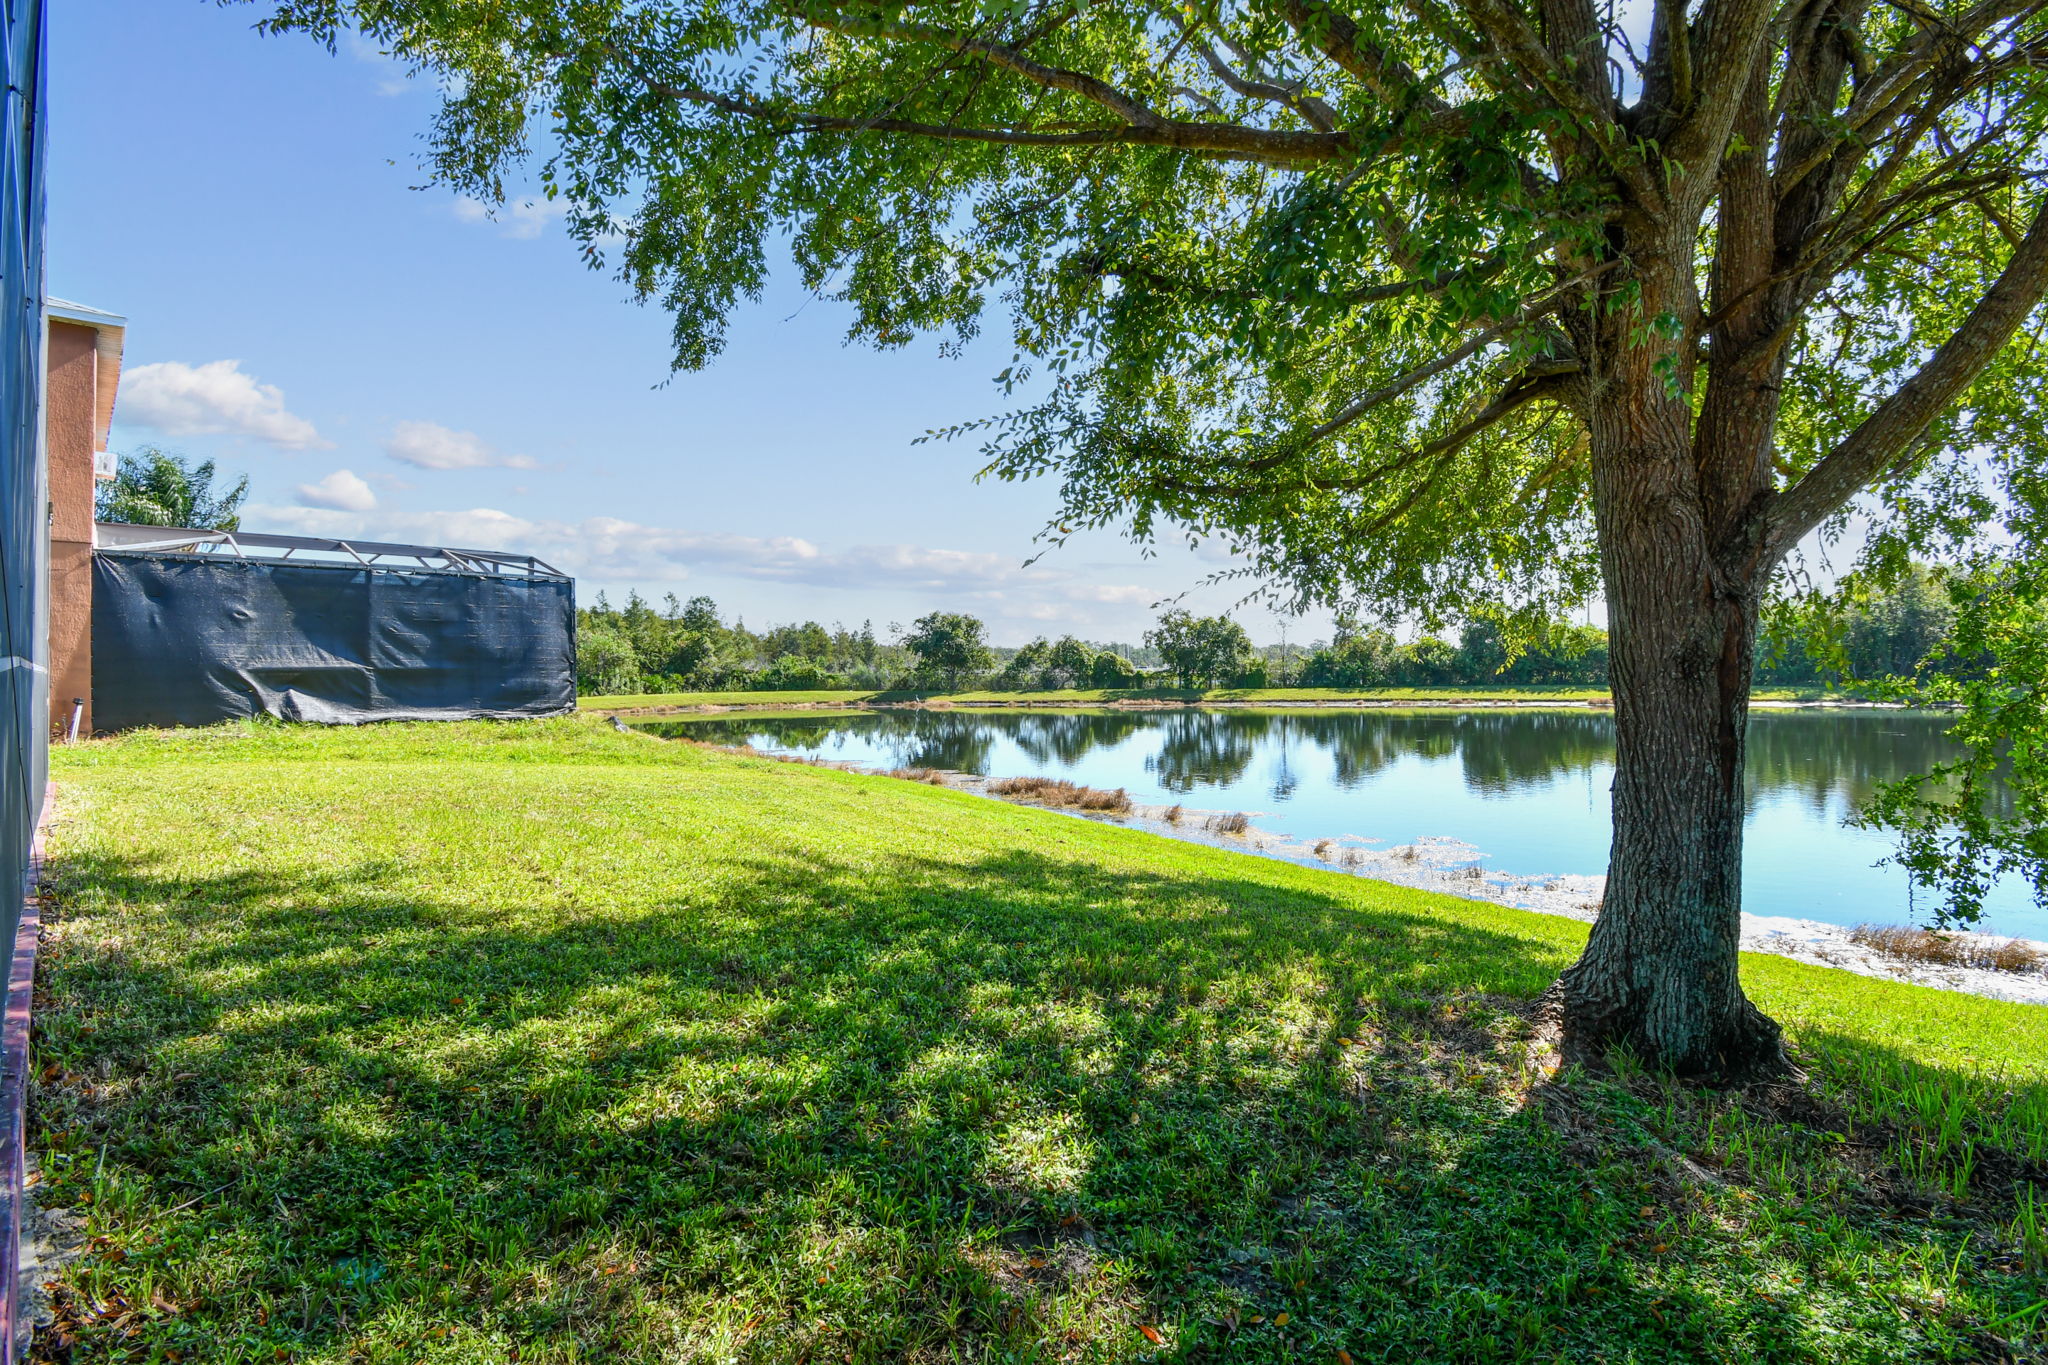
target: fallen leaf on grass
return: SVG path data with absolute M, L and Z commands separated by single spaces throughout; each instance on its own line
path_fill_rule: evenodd
M 1353 1359 L 1347 1350 L 1339 1349 L 1335 1354 L 1338 1365 L 1353 1365 Z
M 1290 1314 L 1283 1312 L 1276 1315 L 1273 1320 L 1275 1326 L 1286 1326 L 1290 1319 Z
M 1163 1344 L 1163 1336 L 1156 1326 L 1141 1323 L 1139 1329 L 1148 1341 L 1156 1345 Z

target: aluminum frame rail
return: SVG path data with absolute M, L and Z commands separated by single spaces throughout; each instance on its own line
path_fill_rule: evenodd
M 296 562 L 379 569 L 486 574 L 495 576 L 567 579 L 572 576 L 534 556 L 499 551 L 381 542 L 356 539 L 344 540 L 241 531 L 234 532 L 112 523 L 94 523 L 94 550 L 189 554 L 202 557 L 284 561 L 304 553 Z

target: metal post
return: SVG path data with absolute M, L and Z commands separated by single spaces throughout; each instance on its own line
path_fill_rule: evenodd
M 78 738 L 82 717 L 84 698 L 73 698 L 73 708 L 67 729 L 67 742 L 76 742 Z

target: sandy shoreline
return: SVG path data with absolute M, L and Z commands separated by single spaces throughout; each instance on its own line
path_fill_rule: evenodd
M 1428 837 L 1393 847 L 1354 834 L 1307 842 L 1251 826 L 1243 835 L 1217 833 L 1206 826 L 1222 812 L 1137 804 L 1121 817 L 1065 812 L 1162 835 L 1421 889 L 1591 922 L 1604 894 L 1604 875 L 1517 875 L 1479 866 L 1480 848 L 1450 837 Z M 2012 972 L 1893 959 L 1851 940 L 1848 928 L 1815 920 L 1743 914 L 1742 949 L 1793 958 L 1865 975 L 2015 1002 L 2048 1005 L 2048 971 Z M 987 796 L 988 778 L 951 772 L 942 774 L 949 787 Z M 2002 936 L 1983 936 L 1998 944 L 2010 941 Z M 1172 809 L 1181 811 L 1177 822 L 1166 819 Z M 2030 941 L 2047 953 L 2048 943 Z

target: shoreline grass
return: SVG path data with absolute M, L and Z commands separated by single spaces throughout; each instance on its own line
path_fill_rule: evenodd
M 1097 706 L 1119 704 L 1295 704 L 1417 701 L 1438 704 L 1508 702 L 1606 703 L 1612 698 L 1605 688 L 1522 686 L 1487 688 L 1449 686 L 1354 690 L 1319 688 L 1206 689 L 1077 689 L 1035 692 L 972 691 L 957 693 L 929 693 L 902 691 L 716 691 L 579 697 L 580 711 L 610 711 L 646 708 L 704 706 L 760 708 L 911 703 L 953 705 Z M 1753 701 L 1855 701 L 1851 695 L 1815 689 L 1757 689 Z
M 575 717 L 532 723 L 145 732 L 61 749 L 30 1120 L 47 1203 L 83 1216 L 89 1251 L 56 1278 L 62 1346 L 73 1360 L 535 1362 L 1000 1360 L 1845 1361 L 2023 1358 L 2048 1344 L 2048 1013 L 1752 956 L 1745 979 L 1813 1071 L 1809 1086 L 1702 1093 L 1635 1071 L 1551 1074 L 1529 1004 L 1584 940 L 1583 925 L 1198 846 L 911 782 L 662 744 Z

